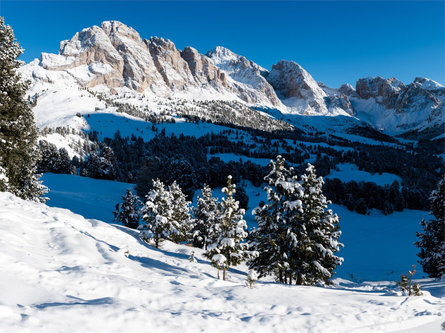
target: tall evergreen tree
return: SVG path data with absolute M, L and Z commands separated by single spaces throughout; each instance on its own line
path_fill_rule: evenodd
M 303 207 L 304 231 L 305 235 L 303 243 L 300 245 L 302 253 L 301 254 L 307 262 L 301 275 L 297 276 L 297 284 L 327 284 L 333 275 L 333 271 L 343 262 L 343 258 L 339 257 L 335 255 L 343 245 L 338 240 L 341 234 L 339 226 L 339 217 L 326 207 L 330 203 L 322 193 L 323 181 L 323 177 L 317 177 L 315 168 L 311 164 L 307 164 L 306 172 L 302 177 L 302 185 L 304 192 L 302 203 Z
M 171 213 L 170 207 L 172 198 L 170 193 L 167 190 L 162 182 L 158 179 L 153 180 L 152 190 L 146 195 L 146 201 L 141 210 L 142 216 L 142 220 L 147 223 L 142 231 L 141 235 L 144 240 L 152 239 L 155 243 L 155 247 L 158 248 L 162 239 L 166 239 L 170 236 L 171 226 L 168 218 L 170 217 Z
M 172 202 L 171 209 L 172 213 L 171 215 L 172 225 L 174 225 L 174 229 L 172 231 L 170 239 L 177 243 L 189 240 L 189 236 L 193 225 L 193 220 L 191 216 L 191 202 L 186 200 L 186 196 L 175 180 L 168 188 L 172 198 Z
M 227 196 L 222 201 L 222 209 L 220 214 L 218 223 L 214 225 L 216 238 L 214 242 L 208 246 L 204 255 L 211 260 L 212 264 L 218 269 L 218 279 L 219 277 L 219 270 L 223 268 L 223 279 L 226 280 L 226 271 L 232 266 L 236 266 L 249 257 L 248 244 L 243 242 L 248 235 L 246 222 L 243 218 L 245 211 L 239 208 L 239 203 L 233 197 L 235 190 L 235 185 L 231 183 L 232 178 L 229 174 L 227 185 L 222 191 Z
M 126 194 L 122 198 L 122 203 L 116 205 L 116 211 L 114 212 L 115 220 L 119 221 L 124 225 L 130 228 L 136 229 L 139 224 L 140 215 L 139 210 L 140 204 L 141 204 L 137 196 L 133 194 L 131 189 L 127 189 Z
M 198 195 L 197 200 L 197 204 L 192 211 L 195 218 L 194 226 L 192 232 L 193 246 L 206 249 L 209 244 L 213 242 L 215 236 L 212 232 L 220 214 L 221 208 L 221 204 L 212 195 L 212 189 L 207 185 L 205 183 L 201 191 L 201 195 Z
M 276 162 L 270 162 L 271 171 L 265 178 L 268 184 L 265 188 L 268 196 L 268 201 L 264 206 L 256 208 L 255 213 L 258 226 L 249 237 L 252 249 L 258 252 L 258 256 L 250 261 L 250 268 L 256 270 L 261 276 L 274 275 L 277 281 L 284 283 L 291 283 L 312 285 L 328 283 L 336 266 L 342 263 L 342 259 L 334 255 L 342 245 L 337 241 L 340 234 L 338 227 L 338 217 L 330 211 L 326 209 L 328 202 L 321 191 L 323 183 L 322 177 L 317 179 L 314 168 L 310 164 L 299 182 L 292 168 L 288 169 L 284 166 L 285 159 L 278 155 Z
M 294 191 L 295 186 L 300 185 L 292 181 L 292 170 L 285 168 L 285 159 L 277 155 L 276 162 L 272 161 L 269 166 L 271 170 L 268 175 L 264 178 L 268 185 L 264 188 L 267 194 L 267 203 L 260 207 L 258 207 L 254 210 L 255 218 L 258 224 L 257 228 L 254 229 L 249 236 L 249 242 L 252 250 L 256 251 L 257 254 L 249 263 L 250 268 L 256 270 L 261 277 L 269 275 L 274 275 L 277 281 L 284 283 L 288 281 L 286 277 L 286 273 L 289 269 L 289 244 L 288 240 L 293 234 L 289 211 L 292 207 L 286 204 L 293 194 L 299 195 L 299 191 Z
M 45 201 L 41 196 L 46 192 L 46 188 L 42 186 L 35 174 L 35 166 L 38 159 L 37 141 L 37 130 L 31 109 L 25 97 L 28 84 L 21 81 L 20 75 L 17 71 L 21 64 L 18 58 L 23 51 L 15 38 L 12 28 L 5 24 L 4 18 L 0 17 L 0 158 L 0 166 L 4 171 L 5 176 L 0 178 L 0 190 L 10 192 L 24 199 Z
M 445 177 L 444 175 L 438 185 L 437 189 L 432 192 L 430 197 L 431 207 L 431 214 L 435 217 L 429 221 L 422 220 L 421 224 L 423 228 L 423 233 L 416 233 L 419 240 L 415 243 L 420 249 L 420 253 L 417 254 L 421 260 L 418 262 L 422 265 L 424 272 L 433 278 L 439 278 L 445 274 Z

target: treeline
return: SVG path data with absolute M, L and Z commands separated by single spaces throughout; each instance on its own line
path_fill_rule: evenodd
M 371 209 L 379 209 L 386 214 L 406 208 L 427 210 L 429 206 L 428 196 L 443 171 L 443 164 L 440 158 L 424 149 L 425 145 L 415 151 L 413 147 L 385 146 L 375 146 L 358 143 L 350 143 L 355 149 L 333 148 L 325 144 L 308 143 L 287 139 L 274 139 L 272 135 L 262 136 L 250 135 L 243 131 L 229 129 L 217 134 L 209 134 L 198 138 L 182 135 L 166 136 L 165 129 L 159 130 L 154 124 L 156 136 L 148 142 L 137 136 L 122 137 L 118 131 L 113 137 L 99 142 L 97 132 L 90 132 L 85 137 L 83 143 L 76 143 L 85 153 L 85 158 L 74 157 L 68 164 L 67 152 L 48 143 L 40 143 L 42 159 L 39 164 L 39 172 L 71 173 L 89 177 L 135 183 L 139 195 L 145 195 L 151 185 L 151 179 L 159 179 L 166 184 L 171 184 L 175 179 L 189 198 L 205 183 L 213 187 L 222 187 L 229 173 L 237 183 L 242 178 L 250 181 L 256 186 L 260 186 L 263 182 L 264 167 L 251 162 L 234 161 L 226 162 L 212 155 L 226 153 L 241 155 L 250 158 L 273 158 L 280 153 L 299 173 L 303 171 L 304 163 L 311 159 L 321 176 L 325 176 L 340 163 L 353 163 L 362 171 L 380 174 L 384 172 L 399 175 L 403 182 L 386 186 L 380 186 L 370 182 L 361 183 L 326 180 L 325 189 L 327 197 L 335 203 L 345 205 L 348 209 L 365 214 Z M 328 137 L 324 137 L 329 143 L 340 143 L 335 137 L 332 142 Z
M 355 182 L 357 181 L 343 182 L 337 178 L 332 179 L 326 178 L 323 189 L 328 199 L 337 204 L 345 205 L 350 210 L 362 214 L 367 214 L 370 209 L 376 209 L 382 211 L 383 214 L 387 215 L 397 211 L 401 211 L 406 208 L 410 209 L 427 210 L 429 206 L 429 202 L 425 197 L 424 193 L 418 190 L 405 187 L 401 187 L 397 180 L 390 185 L 381 186 L 371 182 Z

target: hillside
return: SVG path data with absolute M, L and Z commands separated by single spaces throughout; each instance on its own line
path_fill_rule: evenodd
M 165 242 L 160 251 L 139 241 L 135 231 L 96 220 L 89 220 L 68 211 L 18 199 L 7 193 L 0 193 L 0 241 L 3 249 L 0 258 L 1 279 L 0 296 L 0 330 L 10 332 L 31 331 L 35 332 L 60 331 L 68 332 L 89 331 L 125 332 L 181 330 L 185 332 L 238 330 L 245 332 L 267 331 L 272 332 L 325 332 L 439 332 L 445 309 L 445 283 L 421 279 L 424 295 L 420 297 L 408 297 L 397 294 L 394 284 L 388 282 L 354 283 L 341 279 L 334 280 L 334 286 L 328 288 L 287 286 L 260 280 L 252 290 L 244 286 L 246 275 L 244 266 L 230 271 L 228 281 L 220 281 L 215 278 L 215 271 L 196 249 L 198 262 L 192 264 L 188 259 L 192 248 Z

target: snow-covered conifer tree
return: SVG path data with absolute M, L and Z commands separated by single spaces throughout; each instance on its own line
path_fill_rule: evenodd
M 423 228 L 423 233 L 416 233 L 419 240 L 415 244 L 420 248 L 420 252 L 418 255 L 421 260 L 418 262 L 422 265 L 424 272 L 433 278 L 441 278 L 445 273 L 445 177 L 443 177 L 439 183 L 437 189 L 432 192 L 430 197 L 431 207 L 431 214 L 435 217 L 429 221 L 422 220 L 421 224 Z
M 344 259 L 335 255 L 343 245 L 338 240 L 341 234 L 339 227 L 339 217 L 326 207 L 330 203 L 322 193 L 323 181 L 322 177 L 317 177 L 315 168 L 310 164 L 307 165 L 306 172 L 302 177 L 302 186 L 304 191 L 304 195 L 302 201 L 304 220 L 304 237 L 296 239 L 301 243 L 298 247 L 301 256 L 305 258 L 302 272 L 297 277 L 297 284 L 306 284 L 311 285 L 328 283 L 331 278 L 336 267 L 342 263 Z
M 169 219 L 172 213 L 171 208 L 172 198 L 171 193 L 167 190 L 162 182 L 158 179 L 153 180 L 153 189 L 147 194 L 145 203 L 141 210 L 142 216 L 142 220 L 147 223 L 142 231 L 141 235 L 144 240 L 148 240 L 150 239 L 154 240 L 157 249 L 162 239 L 166 239 L 170 236 L 171 228 Z
M 120 222 L 127 227 L 136 229 L 138 226 L 140 217 L 139 208 L 141 204 L 137 196 L 133 194 L 131 189 L 127 189 L 126 194 L 122 198 L 122 203 L 116 205 L 116 210 L 114 213 L 115 219 Z
M 290 170 L 285 167 L 285 159 L 278 155 L 276 161 L 269 164 L 270 170 L 269 174 L 264 178 L 268 185 L 264 189 L 267 194 L 268 202 L 261 207 L 258 207 L 254 210 L 255 218 L 258 224 L 257 228 L 254 229 L 249 236 L 250 245 L 252 250 L 256 251 L 257 255 L 249 262 L 250 268 L 258 272 L 261 277 L 268 275 L 274 275 L 277 281 L 286 283 L 286 273 L 289 269 L 289 237 L 292 238 L 292 226 L 289 220 L 292 216 L 289 212 L 293 207 L 286 205 L 293 193 L 298 194 L 295 190 L 295 186 L 300 184 L 292 182 L 292 169 Z
M 193 230 L 192 229 L 193 246 L 206 249 L 208 245 L 214 241 L 214 236 L 212 233 L 214 226 L 217 222 L 220 215 L 221 205 L 212 195 L 212 189 L 207 185 L 205 183 L 201 191 L 201 195 L 198 195 L 197 200 L 197 204 L 193 211 L 195 219 Z
M 191 209 L 191 202 L 186 200 L 186 196 L 178 185 L 175 180 L 168 188 L 168 189 L 171 194 L 172 198 L 172 202 L 171 209 L 172 213 L 170 217 L 171 219 L 171 224 L 172 228 L 170 238 L 173 241 L 177 243 L 188 240 L 190 232 L 193 226 L 193 220 L 190 213 Z
M 190 213 L 190 202 L 187 201 L 179 186 L 175 182 L 166 189 L 164 185 L 159 179 L 153 180 L 153 188 L 146 197 L 146 202 L 142 208 L 142 220 L 146 222 L 142 235 L 143 239 L 153 239 L 157 248 L 162 239 L 168 239 L 177 242 L 187 240 L 187 236 L 192 226 L 192 221 Z
M 42 186 L 38 179 L 35 166 L 38 159 L 37 138 L 37 129 L 34 122 L 34 118 L 29 104 L 25 98 L 27 83 L 21 82 L 20 75 L 17 70 L 21 64 L 18 59 L 23 51 L 15 38 L 12 28 L 4 23 L 4 18 L 0 17 L 0 158 L 0 166 L 3 170 L 4 175 L 0 180 L 0 191 L 9 191 L 24 199 L 42 201 L 47 199 L 41 197 L 46 191 L 46 187 Z
M 219 271 L 222 267 L 223 273 L 223 279 L 226 280 L 226 271 L 232 266 L 236 266 L 249 257 L 248 244 L 242 241 L 248 236 L 246 223 L 243 218 L 245 211 L 239 208 L 239 203 L 233 197 L 235 190 L 235 185 L 231 183 L 232 177 L 228 175 L 228 182 L 227 187 L 224 187 L 222 191 L 227 196 L 222 201 L 222 209 L 217 222 L 214 227 L 216 237 L 214 242 L 208 245 L 207 250 L 204 255 L 211 260 L 212 264 L 218 268 L 218 279 L 219 277 Z
M 261 276 L 274 275 L 277 281 L 284 283 L 308 284 L 325 283 L 329 281 L 336 266 L 342 263 L 342 259 L 333 255 L 342 245 L 337 241 L 340 234 L 338 227 L 338 217 L 330 211 L 326 209 L 328 202 L 322 193 L 323 179 L 316 177 L 314 167 L 309 165 L 301 181 L 299 181 L 292 168 L 288 169 L 284 166 L 285 159 L 278 155 L 276 161 L 270 163 L 271 172 L 264 178 L 268 184 L 265 188 L 269 200 L 264 206 L 256 208 L 255 213 L 258 226 L 249 237 L 251 248 L 257 252 L 257 256 L 250 261 L 250 268 L 256 270 Z

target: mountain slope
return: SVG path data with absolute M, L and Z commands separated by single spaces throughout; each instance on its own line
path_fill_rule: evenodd
M 271 283 L 258 282 L 253 290 L 244 286 L 246 275 L 244 268 L 229 272 L 229 281 L 219 281 L 214 277 L 215 271 L 197 250 L 198 264 L 187 261 L 191 248 L 165 242 L 162 250 L 154 249 L 139 241 L 134 231 L 95 220 L 87 220 L 68 211 L 18 199 L 7 193 L 0 193 L 0 240 L 2 247 L 0 258 L 0 330 L 9 332 L 40 331 L 62 331 L 66 332 L 91 331 L 119 332 L 124 331 L 140 332 L 149 330 L 194 332 L 199 331 L 225 331 L 229 330 L 282 332 L 331 331 L 381 332 L 398 330 L 439 332 L 445 305 L 444 300 L 431 295 L 443 296 L 443 282 L 423 281 L 425 291 L 422 297 L 398 297 L 388 283 L 356 284 L 338 280 L 342 285 L 330 288 L 287 286 Z
M 435 137 L 443 130 L 445 118 L 445 87 L 434 81 L 424 78 L 416 78 L 413 83 L 406 85 L 396 79 L 370 78 L 358 80 L 355 88 L 346 84 L 337 89 L 330 88 L 315 80 L 304 68 L 292 61 L 281 61 L 273 66 L 270 72 L 246 58 L 220 46 L 202 55 L 191 46 L 179 51 L 171 40 L 157 37 L 144 39 L 133 29 L 117 21 L 105 21 L 100 26 L 92 26 L 77 33 L 69 40 L 61 41 L 59 54 L 42 53 L 41 57 L 24 66 L 21 70 L 25 79 L 32 80 L 29 94 L 36 105 L 36 116 L 38 123 L 42 123 L 39 108 L 45 98 L 43 105 L 46 113 L 54 114 L 65 108 L 72 110 L 72 115 L 85 112 L 86 105 L 92 111 L 119 107 L 116 103 L 130 104 L 143 118 L 149 115 L 162 113 L 173 114 L 186 103 L 189 110 L 197 109 L 198 101 L 236 102 L 246 107 L 278 111 L 278 116 L 298 127 L 299 121 L 292 116 L 339 116 L 352 118 L 345 121 L 347 129 L 363 122 L 389 135 L 400 135 L 404 133 L 423 131 L 424 136 Z M 201 110 L 195 110 L 193 116 L 208 120 Z M 59 122 L 72 126 L 68 121 L 57 121 L 50 126 L 59 126 Z M 206 106 L 207 113 L 213 110 L 211 106 Z M 250 119 L 250 124 L 256 124 L 255 120 Z

